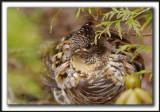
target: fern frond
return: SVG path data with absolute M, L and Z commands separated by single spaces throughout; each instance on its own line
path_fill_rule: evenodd
M 121 39 L 122 39 L 122 32 L 121 34 L 122 29 L 120 25 L 120 22 L 125 21 L 125 25 L 126 23 L 129 28 L 128 27 L 128 32 L 126 33 L 129 33 L 132 28 L 136 31 L 136 36 L 138 36 L 141 43 L 143 42 L 142 34 L 139 32 L 145 28 L 148 23 L 152 20 L 151 16 L 150 19 L 146 21 L 146 22 L 142 27 L 137 18 L 136 17 L 141 14 L 147 11 L 149 11 L 150 8 L 138 8 L 134 10 L 133 11 L 128 9 L 129 8 L 122 8 L 118 9 L 116 8 L 112 8 L 112 11 L 105 13 L 100 12 L 100 15 L 104 16 L 102 18 L 102 22 L 96 26 L 98 27 L 104 25 L 102 26 L 106 26 L 106 30 L 108 35 L 110 36 L 110 29 L 109 31 L 108 27 L 109 29 L 112 24 L 115 24 L 115 28 L 116 28 Z M 116 17 L 118 20 L 111 21 L 111 20 L 113 16 L 117 16 Z
M 150 52 L 152 49 L 152 47 L 144 45 L 132 44 L 128 44 L 121 46 L 116 52 L 117 55 L 118 53 L 123 51 L 133 49 L 131 48 L 136 48 L 135 53 L 140 54 L 138 53 L 146 52 Z
M 109 20 L 111 20 L 111 19 L 114 15 L 118 16 L 115 18 L 119 19 L 122 18 L 122 20 L 125 20 L 136 15 L 138 13 L 131 11 L 127 8 L 123 9 L 125 8 L 120 8 L 119 10 L 115 8 L 112 8 L 112 11 L 109 12 L 104 14 L 101 13 L 101 15 L 105 16 L 101 19 L 103 20 L 106 19 L 107 20 L 109 16 Z
M 126 50 L 127 50 L 127 51 L 133 48 L 136 48 L 135 52 L 134 50 L 134 55 L 131 60 L 132 62 L 134 58 L 139 54 L 143 52 L 150 52 L 152 49 L 152 47 L 144 45 L 132 44 L 128 44 L 121 46 L 116 52 L 117 55 L 119 52 L 122 52 Z
M 100 27 L 104 25 L 107 25 L 107 22 L 102 22 L 97 25 L 96 26 L 96 27 Z
M 125 24 L 127 24 L 129 28 L 128 31 L 129 34 L 129 31 L 132 27 L 136 32 L 136 33 L 139 38 L 141 42 L 142 43 L 143 43 L 143 39 L 141 34 L 140 31 L 141 30 L 140 27 L 141 27 L 140 23 L 136 20 L 135 20 L 132 18 L 131 18 L 127 20 Z

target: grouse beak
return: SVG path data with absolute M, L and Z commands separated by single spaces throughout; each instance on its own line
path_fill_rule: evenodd
M 68 59 L 74 55 L 75 54 L 72 50 L 68 50 L 66 54 L 66 59 Z

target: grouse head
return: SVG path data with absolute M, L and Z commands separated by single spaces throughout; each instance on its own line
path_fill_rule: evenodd
M 70 39 L 70 50 L 68 50 L 67 54 L 67 58 L 70 58 L 75 55 L 81 58 L 85 61 L 90 61 L 90 63 L 93 63 L 94 62 L 94 58 L 98 56 L 99 54 L 103 52 L 103 45 L 101 41 L 100 43 L 100 39 L 96 45 L 94 41 L 95 39 L 95 32 L 93 26 L 92 28 L 93 23 L 91 22 L 90 22 L 86 24 L 80 28 L 77 32 L 73 33 L 73 34 Z M 102 52 L 99 52 L 100 51 Z

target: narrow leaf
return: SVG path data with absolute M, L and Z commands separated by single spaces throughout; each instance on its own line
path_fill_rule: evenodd
M 89 15 L 90 14 L 92 13 L 92 8 L 88 8 Z
M 79 8 L 76 14 L 76 20 L 79 18 L 80 14 L 80 12 L 81 8 Z
M 115 25 L 115 26 L 118 31 L 120 38 L 122 39 L 121 29 L 122 31 L 120 24 L 120 22 L 117 22 Z
M 118 10 L 116 8 L 112 8 L 113 11 L 117 12 Z
M 114 12 L 112 12 L 109 18 L 110 21 L 111 19 L 114 15 Z
M 84 12 L 84 8 L 80 8 L 82 9 L 82 12 Z
M 143 43 L 143 41 L 142 34 L 138 33 L 138 36 L 141 43 Z
M 108 21 L 106 29 L 107 31 L 107 35 L 108 33 L 109 37 L 111 37 L 110 28 L 110 27 L 112 24 L 113 23 L 109 22 Z
M 91 8 L 95 11 L 97 11 L 97 8 Z
M 146 20 L 146 21 L 143 25 L 140 30 L 143 30 L 152 20 L 152 15 L 150 15 Z

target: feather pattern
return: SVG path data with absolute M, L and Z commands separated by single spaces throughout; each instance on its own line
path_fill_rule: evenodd
M 125 51 L 118 53 L 120 54 L 115 54 L 116 50 L 121 46 L 130 42 L 124 39 L 122 40 L 117 36 L 113 34 L 111 38 L 106 37 L 106 35 L 102 35 L 101 39 L 99 39 L 97 45 L 94 44 L 95 31 L 94 30 L 91 22 L 81 27 L 78 31 L 66 37 L 62 38 L 61 43 L 57 47 L 58 53 L 54 55 L 46 56 L 44 61 L 46 65 L 47 77 L 49 80 L 48 85 L 52 87 L 53 94 L 57 102 L 61 104 L 113 104 L 121 92 L 125 90 L 125 86 L 123 84 L 123 76 L 139 71 L 144 69 L 144 65 L 143 60 L 139 54 L 131 63 L 131 59 L 134 54 L 131 49 L 131 51 Z M 47 83 L 46 78 L 43 82 Z

